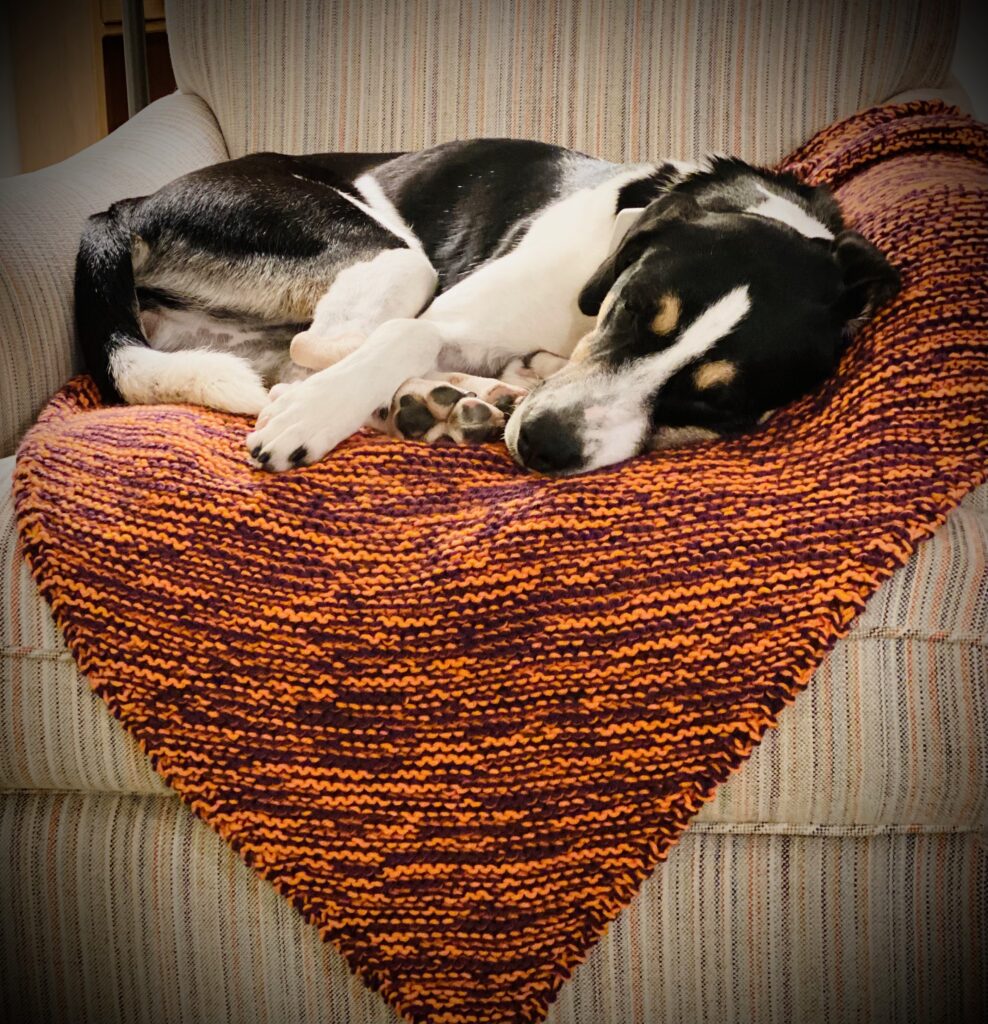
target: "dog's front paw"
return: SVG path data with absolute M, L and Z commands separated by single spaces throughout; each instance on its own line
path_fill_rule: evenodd
M 246 443 L 251 462 L 255 467 L 273 471 L 280 471 L 306 465 L 319 460 L 362 425 L 363 417 L 359 408 L 344 395 L 340 401 L 333 401 L 332 388 L 328 398 L 326 384 L 313 377 L 278 390 L 258 416 L 254 431 L 247 436 Z

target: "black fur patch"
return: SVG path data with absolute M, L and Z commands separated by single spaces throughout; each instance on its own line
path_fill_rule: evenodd
M 399 408 L 394 421 L 396 429 L 405 437 L 411 439 L 418 439 L 425 435 L 436 423 L 436 418 L 422 400 L 410 394 L 406 394 L 399 400 Z
M 630 208 L 644 208 L 659 195 L 666 191 L 676 179 L 679 173 L 674 165 L 665 163 L 658 166 L 655 171 L 638 180 L 628 183 L 619 190 L 615 212 Z
M 562 158 L 571 151 L 542 142 L 507 139 L 478 139 L 442 144 L 420 153 L 406 154 L 375 170 L 374 177 L 422 242 L 440 277 L 440 291 L 452 286 L 497 253 L 509 251 L 523 236 L 527 221 L 557 197 L 563 174 Z

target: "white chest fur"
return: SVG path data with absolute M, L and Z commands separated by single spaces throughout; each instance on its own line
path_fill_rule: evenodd
M 543 349 L 567 358 L 580 338 L 593 326 L 595 320 L 580 313 L 577 301 L 582 288 L 607 256 L 613 233 L 618 191 L 626 184 L 648 174 L 653 168 L 645 166 L 620 172 L 596 187 L 577 190 L 550 205 L 537 217 L 515 250 L 483 267 L 437 298 L 421 317 L 436 324 L 449 341 L 487 347 L 493 360 Z

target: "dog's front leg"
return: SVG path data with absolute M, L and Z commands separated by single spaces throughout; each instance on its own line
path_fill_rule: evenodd
M 437 324 L 420 319 L 395 319 L 379 326 L 361 347 L 336 364 L 293 385 L 273 399 L 261 412 L 254 431 L 247 436 L 247 448 L 254 466 L 274 471 L 284 470 L 317 461 L 370 420 L 376 409 L 390 404 L 392 396 L 406 379 L 426 375 L 436 367 L 445 343 L 442 330 Z

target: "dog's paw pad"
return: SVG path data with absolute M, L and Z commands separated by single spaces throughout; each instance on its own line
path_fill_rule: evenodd
M 448 410 L 453 408 L 464 396 L 464 392 L 456 388 L 449 385 L 439 385 L 431 390 L 428 394 L 428 399 L 431 404 L 440 408 Z
M 495 410 L 491 405 L 475 397 L 465 397 L 458 403 L 455 411 L 458 422 L 465 424 L 484 424 L 490 421 Z
M 503 432 L 506 420 L 504 413 L 494 406 L 475 396 L 466 396 L 456 405 L 447 422 L 447 432 L 452 439 L 460 443 L 479 444 L 497 440 Z
M 439 383 L 423 379 L 410 379 L 396 395 L 385 417 L 380 409 L 376 417 L 392 436 L 432 443 L 478 444 L 498 439 L 502 433 L 508 416 L 525 392 L 491 379 L 452 373 L 450 383 Z M 497 395 L 497 399 L 503 406 L 496 405 L 486 396 L 465 388 L 473 384 Z
M 395 432 L 401 437 L 414 440 L 423 439 L 445 416 L 440 419 L 423 398 L 415 394 L 408 393 L 401 396 L 398 400 L 392 421 Z

